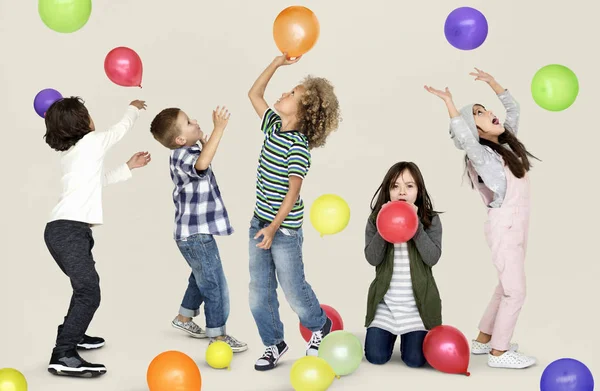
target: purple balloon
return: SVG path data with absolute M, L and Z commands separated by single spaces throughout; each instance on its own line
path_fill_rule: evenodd
M 49 88 L 40 91 L 34 98 L 34 108 L 36 112 L 40 117 L 44 118 L 46 112 L 52 104 L 63 97 L 59 92 L 53 89 Z
M 594 380 L 591 371 L 581 362 L 577 360 L 569 358 L 565 358 L 554 361 L 547 366 L 542 375 L 540 383 L 540 391 L 593 391 L 594 387 Z
M 454 10 L 449 14 L 445 22 L 444 31 L 446 38 L 450 44 L 456 48 L 463 50 L 471 50 L 481 46 L 487 37 L 488 33 L 488 24 L 484 15 L 479 11 L 470 7 L 462 7 Z

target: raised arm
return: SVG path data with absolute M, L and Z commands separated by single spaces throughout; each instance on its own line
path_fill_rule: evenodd
M 453 139 L 457 142 L 461 149 L 465 151 L 468 157 L 475 166 L 482 165 L 488 162 L 491 156 L 492 152 L 479 143 L 478 139 L 474 136 L 469 126 L 456 107 L 453 101 L 451 92 L 446 87 L 444 91 L 435 89 L 430 86 L 425 86 L 426 90 L 444 101 L 450 118 L 450 132 Z
M 258 116 L 262 118 L 269 106 L 264 98 L 264 94 L 267 86 L 277 69 L 283 65 L 289 65 L 298 61 L 302 57 L 298 57 L 292 60 L 287 59 L 285 52 L 283 55 L 276 57 L 260 75 L 254 83 L 248 93 L 248 96 Z
M 139 117 L 140 110 L 146 108 L 145 102 L 137 100 L 130 103 L 124 115 L 120 121 L 104 131 L 95 131 L 94 136 L 98 138 L 105 152 L 113 146 L 122 139 L 127 132 L 132 128 Z
M 210 165 L 216 153 L 219 144 L 229 120 L 230 114 L 226 108 L 221 108 L 217 107 L 217 109 L 213 111 L 213 117 L 214 129 L 208 141 L 203 143 L 202 152 L 196 161 L 195 165 L 195 169 L 199 171 L 205 171 Z
M 499 84 L 492 75 L 477 68 L 475 68 L 476 72 L 471 72 L 470 75 L 475 77 L 475 81 L 484 81 L 491 87 L 502 103 L 506 111 L 505 126 L 516 135 L 518 131 L 520 112 L 520 106 L 516 100 L 512 96 L 509 91 Z

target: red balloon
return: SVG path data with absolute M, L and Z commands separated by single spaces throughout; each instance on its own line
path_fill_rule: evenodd
M 464 374 L 469 377 L 471 375 L 467 370 L 469 365 L 470 355 L 470 350 L 468 341 L 462 332 L 452 326 L 442 325 L 431 329 L 426 336 L 423 343 L 423 349 L 424 355 L 428 363 L 434 368 L 442 372 L 454 374 Z
M 332 322 L 332 331 L 343 330 L 343 321 L 341 315 L 334 308 L 327 305 L 322 304 L 321 307 L 325 312 L 327 316 Z M 309 341 L 312 335 L 312 331 L 306 328 L 301 324 L 299 325 L 301 334 L 305 341 Z
M 129 87 L 136 86 L 141 87 L 143 67 L 141 59 L 137 53 L 131 49 L 126 47 L 118 47 L 111 50 L 107 55 L 105 59 L 104 66 L 105 72 L 109 79 L 117 85 Z
M 379 233 L 387 242 L 394 243 L 404 243 L 410 240 L 415 234 L 418 228 L 419 219 L 415 211 L 411 205 L 403 201 L 394 201 L 387 204 L 383 205 L 377 217 L 376 224 Z

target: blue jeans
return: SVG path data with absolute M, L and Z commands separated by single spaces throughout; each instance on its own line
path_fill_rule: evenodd
M 222 336 L 226 333 L 226 324 L 230 310 L 229 292 L 216 241 L 212 235 L 206 234 L 198 234 L 181 240 L 176 240 L 177 246 L 192 270 L 188 280 L 188 286 L 182 302 L 179 314 L 186 317 L 194 317 L 198 315 L 200 306 L 203 302 L 206 321 L 206 335 L 210 337 Z
M 257 325 L 262 342 L 266 346 L 276 345 L 284 340 L 284 327 L 279 314 L 279 304 L 276 290 L 279 282 L 286 298 L 293 311 L 297 314 L 302 325 L 312 331 L 319 331 L 324 325 L 327 318 L 312 288 L 305 280 L 304 267 L 302 255 L 303 232 L 301 228 L 296 230 L 283 228 L 278 229 L 273 239 L 270 249 L 264 250 L 255 246 L 262 241 L 262 236 L 257 239 L 253 239 L 258 231 L 270 224 L 255 217 L 251 221 L 249 232 L 249 256 L 250 284 L 249 301 L 252 314 Z
M 381 365 L 386 363 L 391 359 L 397 336 L 385 330 L 375 327 L 368 327 L 365 343 L 365 353 L 367 361 L 373 364 Z M 414 331 L 401 335 L 400 347 L 402 361 L 409 367 L 416 368 L 424 366 L 426 361 L 423 351 L 423 342 L 428 331 Z

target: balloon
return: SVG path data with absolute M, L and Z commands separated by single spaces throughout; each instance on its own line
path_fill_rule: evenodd
M 290 6 L 279 13 L 274 22 L 273 29 L 273 34 L 276 45 L 282 53 L 287 53 L 287 58 L 292 58 L 300 56 L 306 53 L 313 48 L 320 34 L 320 24 L 314 13 L 308 8 L 301 6 Z
M 479 11 L 470 7 L 461 7 L 452 11 L 448 16 L 445 22 L 444 31 L 447 41 L 456 48 L 463 50 L 471 50 L 477 48 L 483 44 L 488 34 L 488 24 L 484 15 Z
M 49 88 L 40 91 L 36 95 L 34 99 L 34 108 L 36 112 L 40 117 L 44 118 L 46 112 L 52 104 L 58 100 L 64 98 L 59 91 Z
M 376 219 L 376 224 L 378 231 L 382 238 L 391 243 L 404 243 L 412 239 L 418 229 L 419 219 L 415 211 L 411 205 L 403 201 L 394 201 L 383 205 Z
M 547 366 L 542 375 L 540 383 L 540 391 L 594 391 L 594 380 L 591 371 L 581 362 L 577 360 L 569 358 L 562 358 L 551 363 Z
M 328 389 L 332 383 L 335 377 L 335 373 L 331 367 L 326 361 L 319 357 L 310 356 L 306 356 L 297 360 L 293 365 L 290 372 L 290 378 L 292 386 L 295 391 L 324 391 Z
M 82 28 L 89 20 L 92 8 L 92 0 L 38 0 L 38 11 L 42 20 L 47 27 L 57 32 L 64 33 L 72 33 Z
M 436 327 L 429 331 L 424 340 L 423 345 L 423 349 L 424 355 L 428 363 L 434 368 L 442 372 L 454 374 L 464 374 L 469 377 L 468 367 L 470 358 L 470 349 L 469 344 L 465 336 L 457 329 L 451 326 L 442 325 Z
M 322 304 L 320 306 L 325 312 L 327 316 L 332 322 L 332 331 L 343 330 L 344 327 L 342 318 L 338 311 L 332 307 L 327 305 Z M 301 324 L 299 325 L 301 334 L 305 341 L 309 341 L 312 336 L 312 331 L 306 328 Z
M 191 358 L 182 352 L 174 351 L 167 351 L 156 356 L 150 364 L 147 373 L 147 381 L 150 391 L 200 391 L 202 384 L 202 380 L 199 368 Z
M 363 356 L 363 348 L 359 339 L 349 332 L 340 330 L 328 334 L 322 341 L 318 351 L 318 356 L 324 359 L 330 365 L 337 376 L 344 376 L 355 372 L 361 364 Z
M 213 368 L 218 369 L 229 368 L 231 362 L 233 357 L 233 352 L 231 347 L 226 342 L 222 341 L 216 341 L 211 343 L 207 349 L 205 357 L 208 364 Z
M 534 76 L 531 83 L 531 91 L 534 101 L 541 107 L 549 111 L 561 111 L 566 109 L 574 103 L 578 95 L 579 89 L 579 85 L 577 77 L 572 70 L 562 65 L 552 64 L 539 69 Z
M 23 374 L 19 371 L 15 369 L 9 368 L 0 369 L 0 391 L 28 391 L 28 385 L 26 380 Z
M 310 219 L 313 226 L 321 235 L 330 235 L 338 233 L 345 229 L 348 224 L 350 217 L 350 208 L 344 199 L 334 194 L 325 194 L 316 199 L 311 208 L 310 215 Z
M 118 47 L 111 50 L 106 56 L 104 64 L 105 73 L 111 81 L 118 85 L 128 87 L 137 86 L 141 87 L 143 69 L 143 65 L 141 59 L 137 53 L 131 49 L 126 47 Z

